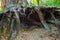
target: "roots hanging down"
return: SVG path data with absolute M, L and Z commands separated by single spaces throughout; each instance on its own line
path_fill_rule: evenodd
M 21 8 L 16 8 L 12 10 L 14 11 L 10 10 L 6 11 L 8 12 L 2 13 L 0 15 L 0 23 L 1 21 L 0 25 L 1 23 L 0 31 L 1 29 L 0 33 L 4 33 L 2 32 L 6 29 L 10 35 L 9 34 L 8 40 L 11 39 L 12 40 L 11 37 L 14 31 L 16 31 L 17 35 L 18 34 L 21 28 L 32 29 L 36 27 L 35 26 L 39 27 L 43 27 L 49 31 L 51 31 L 51 26 L 47 23 L 53 23 L 57 25 L 58 27 L 60 24 L 60 20 L 59 22 L 60 18 L 60 13 L 59 15 L 60 12 L 55 11 L 55 8 L 45 8 L 33 7 L 29 7 L 23 8 L 25 7 L 19 7 Z M 32 27 L 33 25 L 34 27 Z

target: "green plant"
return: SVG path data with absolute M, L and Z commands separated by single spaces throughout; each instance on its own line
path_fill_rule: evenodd
M 31 1 L 28 1 L 29 6 L 56 6 L 56 7 L 60 7 L 60 0 L 39 0 L 39 2 L 37 1 L 37 3 Z M 39 4 L 38 4 L 39 3 Z

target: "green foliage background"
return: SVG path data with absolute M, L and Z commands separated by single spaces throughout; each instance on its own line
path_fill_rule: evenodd
M 36 5 L 41 6 L 53 6 L 60 7 L 60 0 L 40 0 L 36 2 L 40 3 L 38 4 L 40 5 L 30 2 L 30 6 L 38 6 Z

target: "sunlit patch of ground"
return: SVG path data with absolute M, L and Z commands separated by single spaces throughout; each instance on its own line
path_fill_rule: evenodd
M 52 30 L 53 31 L 49 32 L 46 30 L 42 28 L 36 28 L 33 30 L 24 30 L 20 31 L 20 34 L 16 37 L 14 39 L 14 36 L 12 40 L 60 40 L 60 35 L 59 35 L 56 27 L 53 27 L 53 24 L 52 26 Z M 3 38 L 5 37 L 2 36 L 2 40 L 5 40 Z
M 60 38 L 58 34 L 57 28 L 56 27 L 52 27 L 52 31 L 50 32 L 49 32 L 46 30 L 42 28 L 37 28 L 31 31 L 22 31 L 19 36 L 15 39 L 13 40 L 60 40 Z

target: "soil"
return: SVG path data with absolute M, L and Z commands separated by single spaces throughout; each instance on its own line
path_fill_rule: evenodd
M 57 28 L 52 25 L 51 24 L 52 30 L 51 28 L 51 32 L 48 32 L 46 29 L 42 28 L 36 28 L 33 30 L 25 30 L 19 31 L 21 32 L 17 35 L 19 36 L 14 37 L 14 33 L 13 35 L 13 39 L 11 40 L 60 40 L 60 36 L 58 30 L 58 28 Z M 7 40 L 7 37 L 3 37 L 3 35 L 1 40 Z M 53 26 L 54 27 L 52 27 L 52 26 Z

